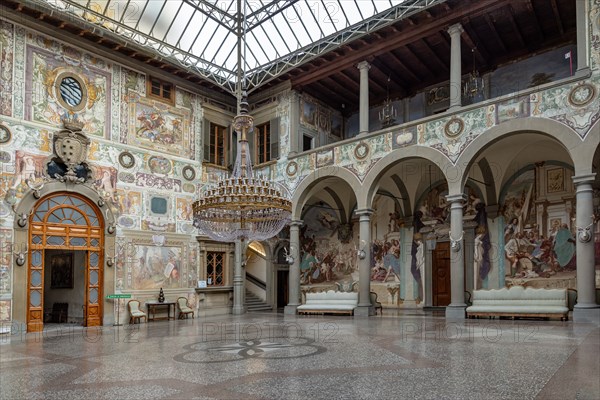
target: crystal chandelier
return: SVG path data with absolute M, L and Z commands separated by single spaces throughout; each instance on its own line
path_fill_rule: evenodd
M 395 124 L 395 119 L 397 115 L 396 109 L 394 107 L 389 97 L 389 89 L 390 77 L 388 77 L 387 84 L 387 97 L 383 105 L 382 109 L 379 113 L 379 119 L 382 125 L 382 128 L 386 128 Z
M 194 226 L 213 240 L 225 242 L 233 242 L 239 240 L 248 242 L 265 240 L 273 237 L 288 223 L 291 213 L 291 203 L 284 188 L 278 184 L 253 174 L 247 137 L 253 130 L 253 117 L 248 114 L 248 103 L 244 91 L 240 104 L 240 113 L 233 119 L 233 126 L 239 137 L 236 159 L 233 171 L 230 177 L 223 179 L 206 187 L 198 200 L 193 203 Z
M 475 60 L 475 52 L 476 48 L 472 48 L 473 60 L 473 72 L 469 73 L 466 81 L 463 87 L 463 93 L 465 97 L 469 98 L 473 98 L 483 91 L 484 87 L 484 80 L 476 69 Z

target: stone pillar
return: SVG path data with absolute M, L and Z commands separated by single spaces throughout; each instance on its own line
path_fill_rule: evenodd
M 575 75 L 579 77 L 587 76 L 590 74 L 588 48 L 589 37 L 587 16 L 590 14 L 587 12 L 588 0 L 576 0 L 576 17 L 577 39 L 577 69 Z M 572 53 L 570 57 L 573 57 Z
M 433 304 L 432 281 L 432 272 L 433 256 L 434 248 L 426 246 L 425 261 L 425 276 L 421 276 L 422 285 L 423 287 L 424 297 L 423 301 L 424 301 L 423 307 L 431 307 Z
M 476 284 L 475 280 L 474 271 L 474 246 L 475 230 L 477 225 L 475 221 L 471 221 L 463 225 L 464 234 L 464 238 L 463 242 L 464 248 L 465 270 L 465 289 L 472 292 Z
M 595 298 L 595 276 L 594 243 L 594 230 L 592 222 L 593 206 L 593 192 L 592 185 L 596 173 L 583 175 L 574 176 L 573 181 L 576 186 L 576 224 L 577 228 L 576 239 L 577 281 L 577 303 L 574 307 L 573 314 L 574 321 L 579 322 L 600 322 L 600 309 Z M 590 236 L 589 240 L 585 241 L 583 236 L 588 233 Z
M 368 72 L 370 68 L 370 64 L 366 61 L 361 61 L 357 66 L 360 72 L 360 86 L 359 109 L 359 134 L 364 134 L 368 133 L 369 129 L 369 83 Z
M 284 312 L 286 314 L 296 315 L 296 308 L 300 305 L 300 240 L 299 234 L 300 228 L 303 224 L 301 220 L 295 220 L 290 223 L 290 254 L 294 260 L 289 269 L 289 294 L 288 303 L 285 307 Z
M 461 33 L 464 31 L 461 24 L 456 24 L 449 27 L 448 32 L 450 36 L 451 40 L 450 86 L 450 112 L 458 109 L 461 105 L 462 80 L 461 79 L 462 74 L 461 69 Z
M 235 261 L 234 266 L 233 289 L 233 306 L 232 315 L 240 315 L 245 313 L 243 298 L 244 282 L 242 270 L 242 261 L 245 257 L 245 253 L 246 247 L 245 243 L 239 240 L 236 240 L 235 245 Z
M 451 209 L 450 231 L 449 235 L 451 243 L 450 253 L 451 265 L 451 303 L 446 309 L 446 319 L 464 319 L 466 305 L 464 301 L 464 256 L 463 205 L 466 198 L 462 193 L 457 195 L 450 195 L 446 197 Z
M 289 128 L 290 132 L 289 134 L 290 152 L 288 156 L 293 156 L 300 152 L 301 152 L 302 146 L 301 142 L 302 140 L 299 128 L 300 122 L 300 101 L 299 96 L 296 91 L 291 91 L 289 95 L 290 97 L 289 120 Z
M 357 256 L 357 260 L 359 271 L 359 303 L 354 312 L 354 316 L 364 317 L 367 316 L 374 315 L 374 310 L 370 301 L 370 268 L 371 234 L 370 217 L 374 211 L 370 209 L 362 209 L 355 212 L 359 217 L 359 246 L 358 250 L 361 256 L 364 251 L 364 257 Z
M 403 99 L 403 123 L 405 123 L 409 122 L 410 118 L 410 100 L 407 96 L 407 98 Z

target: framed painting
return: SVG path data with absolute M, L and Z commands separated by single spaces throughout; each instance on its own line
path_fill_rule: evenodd
M 51 255 L 50 262 L 51 284 L 51 289 L 64 289 L 66 288 L 71 289 L 74 287 L 73 282 L 74 271 L 73 258 L 73 253 L 62 253 L 60 254 L 55 254 Z
M 547 193 L 553 193 L 560 192 L 564 191 L 564 168 L 559 168 L 557 169 L 547 169 Z

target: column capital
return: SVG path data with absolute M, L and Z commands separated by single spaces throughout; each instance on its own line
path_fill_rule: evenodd
M 369 62 L 365 61 L 362 61 L 357 64 L 357 68 L 360 70 L 362 70 L 366 69 L 366 70 L 370 69 L 371 66 L 370 66 Z
M 448 32 L 450 35 L 451 36 L 463 34 L 464 30 L 461 24 L 459 23 L 452 25 L 448 28 Z
M 449 195 L 446 196 L 446 199 L 448 203 L 462 203 L 466 201 L 466 195 L 462 193 L 461 194 L 457 194 Z
M 354 212 L 358 217 L 366 216 L 368 217 L 373 214 L 374 210 L 373 209 L 365 208 L 366 209 L 355 210 Z
M 303 225 L 303 220 L 293 220 L 289 223 L 290 227 L 299 227 Z
M 592 173 L 590 174 L 586 174 L 573 176 L 572 178 L 573 182 L 576 186 L 584 184 L 591 184 L 595 181 L 596 173 Z

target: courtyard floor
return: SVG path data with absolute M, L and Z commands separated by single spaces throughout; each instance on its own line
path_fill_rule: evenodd
M 242 316 L 222 316 L 85 329 L 71 325 L 49 326 L 40 334 L 0 334 L 0 399 L 362 399 L 600 399 L 600 330 L 597 326 L 556 321 L 516 320 L 471 320 L 449 322 L 441 315 L 419 311 L 393 311 L 385 309 L 384 315 L 364 319 L 340 316 L 287 316 L 276 313 L 249 313 Z

